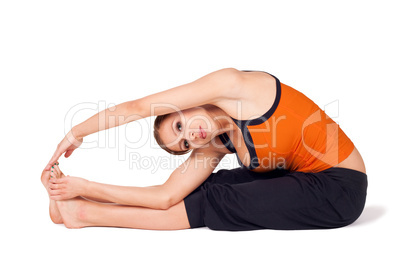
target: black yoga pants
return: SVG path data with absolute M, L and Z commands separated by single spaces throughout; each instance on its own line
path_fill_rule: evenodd
M 358 218 L 362 212 L 365 204 L 367 185 L 367 175 L 361 172 L 350 169 L 334 167 L 317 173 L 291 172 L 284 170 L 275 170 L 264 173 L 256 173 L 243 167 L 232 169 L 223 169 L 211 174 L 203 184 L 186 197 L 184 201 L 188 218 L 191 228 L 208 226 L 209 229 L 234 231 L 264 229 L 293 230 L 335 228 L 342 227 L 350 224 Z

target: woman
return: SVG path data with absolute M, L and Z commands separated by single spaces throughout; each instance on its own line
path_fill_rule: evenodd
M 205 226 L 217 230 L 290 229 L 336 228 L 350 224 L 360 216 L 365 204 L 367 179 L 364 163 L 357 149 L 336 123 L 329 118 L 318 106 L 305 96 L 268 73 L 256 71 L 239 71 L 230 67 L 209 74 L 193 82 L 139 99 L 117 105 L 114 110 L 105 110 L 74 127 L 61 142 L 42 175 L 42 180 L 50 195 L 50 216 L 54 222 L 63 223 L 70 228 L 78 228 L 88 226 L 109 226 L 151 229 L 183 229 Z M 163 185 L 148 187 L 127 187 L 101 184 L 80 178 L 63 175 L 58 166 L 57 160 L 64 153 L 67 158 L 82 143 L 84 136 L 126 123 L 156 114 L 154 135 L 159 145 L 171 154 L 183 154 L 191 151 L 189 158 L 175 170 Z M 235 152 L 241 167 L 230 170 L 213 171 L 223 156 Z

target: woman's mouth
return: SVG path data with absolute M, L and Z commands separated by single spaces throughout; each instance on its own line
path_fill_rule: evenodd
M 200 127 L 202 126 L 199 127 L 201 136 L 202 139 L 205 139 L 207 135 L 205 131 Z

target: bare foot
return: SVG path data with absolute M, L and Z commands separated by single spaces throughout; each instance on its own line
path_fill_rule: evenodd
M 80 197 L 75 197 L 77 198 L 69 199 L 70 200 L 57 201 L 56 203 L 61 214 L 63 221 L 63 222 L 67 228 L 73 229 L 85 227 L 89 225 L 84 222 L 86 213 L 86 203 L 90 202 L 89 201 L 85 201 L 84 199 Z
M 72 199 L 59 201 L 55 201 L 55 203 L 63 223 L 64 223 L 67 228 L 81 228 L 89 225 L 84 223 L 85 216 L 85 212 L 86 204 L 89 202 L 81 197 L 77 197 Z M 61 171 L 58 165 L 54 165 L 51 170 L 52 177 L 58 179 L 66 176 L 61 172 Z
M 63 223 L 63 221 L 60 213 L 55 201 L 50 199 L 49 210 L 50 218 L 54 223 L 59 224 Z M 50 171 L 43 171 L 41 177 L 41 181 L 47 191 L 49 190 L 48 185 L 49 187 L 49 181 L 51 174 L 54 174 Z

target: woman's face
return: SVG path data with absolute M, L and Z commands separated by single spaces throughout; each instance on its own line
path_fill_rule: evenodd
M 170 149 L 174 151 L 184 151 L 191 149 L 199 148 L 208 143 L 212 140 L 214 134 L 220 129 L 209 113 L 202 107 L 194 107 L 188 109 L 170 114 L 162 123 L 159 130 L 160 136 L 165 145 Z

